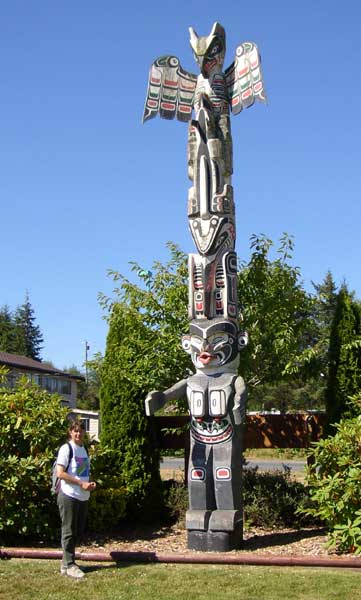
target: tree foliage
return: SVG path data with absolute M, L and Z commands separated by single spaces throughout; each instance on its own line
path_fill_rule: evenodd
M 161 490 L 159 472 L 159 453 L 153 448 L 150 424 L 144 413 L 144 399 L 149 390 L 170 385 L 178 377 L 183 377 L 189 362 L 179 348 L 179 336 L 186 322 L 187 271 L 184 255 L 175 246 L 171 246 L 171 259 L 167 265 L 155 264 L 155 274 L 141 270 L 137 264 L 131 265 L 143 283 L 143 287 L 133 284 L 115 272 L 110 273 L 117 285 L 115 301 L 102 297 L 101 302 L 109 311 L 109 329 L 105 355 L 101 370 L 101 415 L 102 423 L 101 442 L 109 445 L 117 455 L 112 467 L 121 471 L 130 499 L 129 506 L 144 517 L 158 512 L 161 507 Z
M 329 426 L 338 422 L 347 409 L 350 398 L 361 390 L 361 315 L 360 304 L 353 300 L 345 285 L 338 294 L 334 317 L 331 329 L 329 351 L 329 366 L 328 383 L 326 393 L 326 402 L 327 418 Z
M 0 350 L 5 352 L 16 353 L 17 348 L 16 343 L 16 330 L 15 325 L 12 314 L 10 308 L 6 305 L 0 308 Z
M 65 441 L 67 425 L 66 419 L 67 409 L 61 407 L 60 397 L 49 393 L 28 382 L 27 378 L 21 378 L 14 389 L 0 387 L 0 533 L 11 535 L 28 535 L 46 537 L 57 531 L 58 521 L 57 507 L 50 493 L 50 476 L 52 463 L 58 446 Z
M 118 312 L 120 322 L 123 318 L 124 327 L 119 332 L 119 337 L 116 341 L 121 347 L 130 370 L 123 375 L 125 385 L 135 384 L 142 389 L 143 396 L 151 389 L 168 387 L 186 375 L 191 365 L 189 357 L 181 348 L 180 337 L 188 328 L 187 304 L 188 300 L 188 276 L 186 255 L 173 244 L 169 244 L 171 258 L 165 265 L 157 261 L 153 266 L 153 271 L 145 271 L 137 263 L 131 263 L 133 272 L 139 277 L 140 285 L 132 283 L 117 272 L 109 271 L 117 285 L 115 292 L 115 300 L 101 296 L 100 301 L 103 307 L 108 310 L 112 318 L 114 311 Z M 106 354 L 105 362 L 110 359 Z
M 101 353 L 97 353 L 92 360 L 87 361 L 86 366 L 86 371 L 80 369 L 75 365 L 68 367 L 64 367 L 63 371 L 70 374 L 85 377 L 85 380 L 78 380 L 77 385 L 77 408 L 97 411 L 100 407 L 100 402 L 99 398 L 101 381 L 100 383 L 100 374 L 103 358 Z
M 333 278 L 332 274 L 328 269 L 323 281 L 319 284 L 313 282 L 313 286 L 316 292 L 314 307 L 314 317 L 318 330 L 318 340 L 322 340 L 324 346 L 328 346 L 331 330 L 336 308 L 338 295 L 337 286 Z M 327 368 L 326 361 L 324 361 L 325 368 Z M 323 355 L 327 354 L 327 350 L 323 354 Z
M 40 328 L 35 322 L 36 320 L 33 307 L 30 302 L 28 292 L 27 294 L 24 303 L 17 308 L 15 312 L 14 318 L 16 333 L 18 352 L 16 353 L 35 359 L 40 360 L 40 353 L 43 343 L 43 339 Z
M 189 329 L 188 312 L 188 277 L 187 256 L 173 244 L 169 244 L 170 258 L 166 264 L 156 262 L 150 272 L 133 262 L 132 269 L 138 278 L 138 283 L 133 283 L 114 270 L 110 272 L 116 285 L 114 298 L 100 297 L 101 304 L 109 312 L 109 330 L 104 360 L 101 369 L 101 397 L 102 441 L 111 446 L 117 454 L 114 468 L 121 470 L 133 507 L 150 507 L 152 497 L 159 499 L 158 453 L 152 448 L 149 421 L 144 414 L 144 399 L 150 390 L 167 388 L 186 376 L 192 368 L 189 356 L 181 350 L 180 338 Z M 302 287 L 299 270 L 291 265 L 293 245 L 292 241 L 286 234 L 281 240 L 276 259 L 270 259 L 271 241 L 263 237 L 253 237 L 251 241 L 252 254 L 249 263 L 241 265 L 239 275 L 239 289 L 244 319 L 243 325 L 250 333 L 250 345 L 241 356 L 240 372 L 250 384 L 274 384 L 288 378 L 286 366 L 291 357 L 300 354 L 309 342 L 312 310 L 312 299 Z M 177 408 L 186 409 L 186 401 L 181 399 Z
M 251 236 L 251 258 L 240 265 L 238 276 L 239 303 L 244 317 L 240 326 L 249 332 L 249 346 L 240 354 L 240 373 L 245 379 L 249 388 L 250 406 L 260 408 L 264 403 L 261 398 L 272 394 L 276 397 L 279 384 L 288 387 L 290 400 L 287 407 L 293 404 L 300 406 L 303 397 L 309 407 L 315 407 L 312 397 L 316 398 L 316 406 L 322 404 L 320 391 L 322 383 L 319 377 L 320 367 L 312 358 L 313 346 L 319 337 L 319 327 L 316 316 L 316 298 L 303 289 L 299 268 L 292 266 L 293 239 L 284 233 L 274 258 L 270 257 L 274 243 L 264 236 Z M 111 310 L 116 302 L 127 308 L 127 317 L 131 325 L 126 334 L 126 343 L 133 347 L 136 339 L 143 338 L 143 347 L 134 358 L 138 366 L 138 378 L 145 393 L 152 389 L 165 389 L 184 376 L 193 368 L 188 355 L 181 350 L 180 336 L 188 331 L 188 279 L 187 256 L 173 244 L 169 244 L 170 261 L 163 265 L 157 261 L 150 272 L 132 262 L 132 269 L 138 277 L 138 283 L 131 282 L 116 272 L 110 272 L 117 284 L 115 299 L 101 298 L 103 306 Z M 186 409 L 186 402 L 179 401 L 178 407 Z M 279 400 L 274 406 L 282 408 Z
M 269 254 L 274 243 L 264 236 L 251 236 L 251 257 L 249 262 L 241 265 L 238 281 L 239 298 L 244 320 L 244 326 L 249 334 L 249 345 L 245 351 L 241 353 L 241 373 L 249 384 L 266 383 L 272 385 L 286 378 L 290 371 L 290 365 L 297 360 L 302 352 L 309 347 L 313 335 L 314 325 L 312 318 L 313 298 L 303 288 L 299 269 L 292 265 L 293 240 L 286 233 L 281 238 L 276 259 L 272 260 Z
M 312 460 L 311 465 L 308 470 L 308 482 L 311 500 L 315 504 L 304 511 L 306 514 L 318 517 L 326 523 L 329 531 L 329 546 L 343 552 L 352 552 L 361 553 L 361 463 L 360 459 L 361 439 L 361 415 L 357 417 L 344 419 L 335 425 L 335 434 L 319 441 L 310 453 Z
M 0 350 L 6 352 L 17 354 L 29 357 L 38 360 L 42 359 L 40 353 L 42 348 L 43 338 L 40 328 L 36 323 L 35 313 L 30 301 L 28 293 L 27 293 L 23 304 L 17 307 L 13 314 L 7 305 L 3 306 L 0 310 Z
M 68 421 L 68 409 L 61 406 L 61 398 L 56 394 L 51 394 L 32 384 L 24 377 L 18 380 L 15 387 L 10 389 L 4 386 L 6 369 L 0 367 L 0 542 L 21 536 L 39 539 L 53 540 L 59 537 L 60 522 L 56 499 L 51 493 L 51 475 L 53 462 L 60 446 L 67 439 Z M 114 529 L 124 516 L 127 499 L 127 493 L 123 483 L 121 473 L 113 474 L 109 467 L 112 457 L 112 450 L 103 445 L 88 448 L 91 458 L 91 468 L 92 476 L 97 482 L 97 489 L 92 494 L 89 504 L 89 527 L 98 531 L 108 529 L 110 521 Z

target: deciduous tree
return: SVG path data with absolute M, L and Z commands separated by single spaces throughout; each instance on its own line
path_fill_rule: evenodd
M 285 233 L 281 239 L 276 258 L 272 260 L 270 253 L 274 242 L 264 236 L 251 236 L 251 256 L 249 262 L 241 265 L 239 276 L 239 298 L 244 320 L 244 326 L 249 334 L 249 346 L 241 355 L 241 372 L 249 385 L 268 384 L 273 385 L 288 378 L 293 373 L 290 367 L 304 350 L 310 346 L 314 332 L 314 325 L 312 317 L 313 297 L 304 290 L 299 269 L 292 265 L 293 239 Z

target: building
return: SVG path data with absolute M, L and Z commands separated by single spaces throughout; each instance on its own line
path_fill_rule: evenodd
M 65 372 L 50 366 L 40 361 L 23 356 L 4 352 L 0 352 L 0 366 L 5 366 L 8 370 L 6 378 L 8 387 L 14 387 L 16 381 L 19 377 L 24 376 L 50 393 L 57 393 L 61 397 L 62 405 L 69 408 L 69 416 L 77 418 L 83 422 L 86 431 L 91 439 L 99 441 L 99 412 L 77 408 L 78 383 L 86 380 L 83 376 L 76 375 Z
M 76 408 L 77 400 L 77 392 L 78 382 L 84 381 L 84 377 L 67 373 L 36 360 L 23 356 L 4 352 L 0 352 L 0 366 L 4 366 L 8 369 L 7 378 L 7 384 L 12 388 L 18 378 L 25 375 L 30 380 L 49 392 L 53 393 L 57 393 L 61 396 L 62 404 L 70 409 Z
M 72 409 L 70 412 L 70 417 L 76 418 L 80 420 L 84 425 L 85 430 L 91 440 L 99 441 L 100 426 L 99 415 L 99 411 L 94 411 L 78 408 L 80 409 Z

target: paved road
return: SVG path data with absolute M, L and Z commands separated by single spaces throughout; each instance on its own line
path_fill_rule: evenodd
M 270 460 L 261 460 L 247 459 L 246 469 L 257 466 L 260 471 L 269 471 L 282 470 L 284 465 L 288 467 L 295 472 L 303 472 L 307 461 L 281 460 L 274 459 Z M 184 459 L 176 457 L 164 457 L 161 462 L 160 468 L 167 470 L 184 470 Z

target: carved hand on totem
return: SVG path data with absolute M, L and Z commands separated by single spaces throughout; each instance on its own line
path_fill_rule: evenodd
M 233 412 L 234 420 L 236 425 L 240 425 L 244 424 L 246 416 L 246 411 L 247 393 L 245 383 L 242 377 L 238 376 L 235 382 L 235 391 Z
M 145 411 L 147 416 L 151 416 L 165 404 L 166 398 L 164 393 L 160 391 L 151 391 L 148 395 L 145 400 Z

